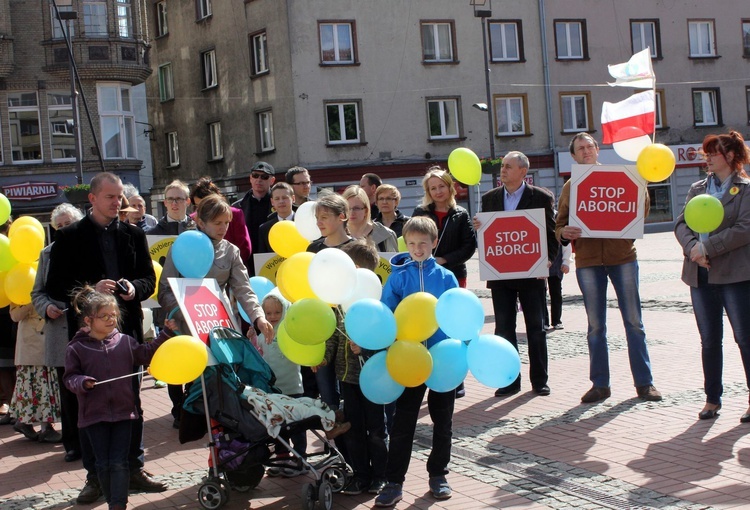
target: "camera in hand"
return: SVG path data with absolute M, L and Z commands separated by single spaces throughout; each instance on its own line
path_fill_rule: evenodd
M 126 295 L 130 292 L 127 286 L 124 282 L 125 281 L 121 280 L 116 282 L 116 293 L 122 295 Z

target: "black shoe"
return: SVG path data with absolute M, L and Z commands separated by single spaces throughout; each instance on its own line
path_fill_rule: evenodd
M 73 462 L 78 460 L 82 458 L 82 456 L 80 452 L 76 450 L 70 450 L 68 451 L 67 451 L 64 457 L 64 461 L 67 462 Z
M 348 495 L 358 495 L 369 489 L 369 484 L 355 477 L 351 479 L 349 483 L 340 491 L 341 494 Z
M 534 387 L 533 390 L 537 395 L 542 396 L 549 396 L 551 392 L 549 386 L 545 384 L 546 385 L 544 385 L 540 387 Z
M 466 394 L 465 389 L 463 381 L 455 390 L 455 397 L 456 399 L 465 397 Z
M 516 394 L 520 392 L 520 384 L 512 384 L 506 387 L 497 389 L 495 392 L 495 397 L 503 397 L 512 395 Z
M 87 479 L 85 485 L 76 499 L 76 504 L 91 504 L 97 501 L 103 494 L 100 484 L 97 479 Z
M 719 404 L 713 409 L 706 409 L 699 412 L 698 416 L 700 420 L 704 420 L 713 419 L 719 416 L 719 410 L 723 407 Z
M 382 489 L 386 486 L 387 482 L 384 480 L 379 480 L 375 479 L 369 486 L 367 490 L 368 493 L 373 494 L 379 494 Z
M 179 429 L 180 427 L 180 420 L 177 418 L 175 418 L 172 425 L 174 429 Z
M 740 422 L 743 423 L 750 423 L 750 413 L 744 413 L 740 418 Z
M 147 492 L 162 492 L 167 490 L 167 485 L 162 482 L 157 481 L 148 473 L 144 470 L 131 474 L 129 482 L 129 488 L 132 490 L 137 490 Z

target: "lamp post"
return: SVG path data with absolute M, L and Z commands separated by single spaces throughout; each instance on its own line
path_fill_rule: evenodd
M 490 84 L 490 74 L 488 50 L 487 46 L 486 19 L 492 16 L 491 0 L 469 0 L 474 9 L 474 16 L 480 19 L 482 27 L 483 57 L 485 80 L 486 103 L 476 103 L 472 106 L 480 110 L 487 112 L 488 132 L 490 151 L 490 159 L 495 159 L 495 138 L 493 116 L 493 107 Z M 497 173 L 493 171 L 492 176 L 492 187 L 497 187 Z

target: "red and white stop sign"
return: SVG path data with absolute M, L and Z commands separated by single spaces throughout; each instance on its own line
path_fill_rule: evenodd
M 635 167 L 619 166 L 597 166 L 573 165 L 571 177 L 569 224 L 580 227 L 583 231 L 582 237 L 635 238 L 643 236 L 643 226 L 646 182 L 637 174 Z
M 500 280 L 548 276 L 547 263 L 547 242 L 544 209 L 525 210 L 476 214 L 482 225 L 478 232 L 480 256 L 480 280 Z
M 229 304 L 215 279 L 197 279 L 169 278 L 169 283 L 177 299 L 181 310 L 190 330 L 189 334 L 198 338 L 205 343 L 208 343 L 208 337 L 212 328 L 218 326 L 239 330 Z M 185 335 L 189 332 L 180 332 Z

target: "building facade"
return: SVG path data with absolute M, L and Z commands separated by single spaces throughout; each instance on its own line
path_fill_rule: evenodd
M 337 1 L 271 0 L 151 0 L 148 29 L 155 35 L 152 52 L 153 75 L 148 81 L 149 110 L 154 126 L 155 193 L 174 177 L 190 182 L 202 175 L 212 175 L 230 196 L 247 190 L 250 165 L 259 159 L 271 163 L 279 173 L 296 164 L 309 168 L 317 187 L 335 187 L 357 181 L 364 172 L 374 172 L 400 188 L 407 212 L 422 195 L 421 176 L 431 164 L 444 164 L 453 148 L 470 147 L 481 157 L 519 149 L 532 158 L 531 180 L 558 193 L 570 168 L 568 141 L 575 132 L 587 131 L 599 139 L 602 101 L 619 102 L 637 90 L 608 87 L 607 65 L 626 62 L 633 53 L 650 46 L 657 80 L 657 141 L 672 147 L 678 157 L 678 169 L 668 181 L 651 186 L 652 212 L 648 222 L 669 225 L 678 214 L 689 184 L 700 177 L 700 161 L 694 151 L 706 134 L 736 129 L 745 134 L 750 120 L 750 8 L 738 0 L 727 0 L 720 11 L 699 0 L 617 2 L 605 7 L 595 0 L 484 3 L 477 11 L 467 2 L 436 2 L 428 0 Z M 603 162 L 625 163 L 607 146 L 601 148 Z M 482 103 L 488 102 L 484 68 L 488 67 L 490 126 Z M 490 189 L 493 180 L 487 174 L 479 188 Z M 483 22 L 488 52 L 486 67 L 483 49 Z
M 53 1 L 23 2 L 0 0 L 0 189 L 11 201 L 14 216 L 20 214 L 38 215 L 41 221 L 49 222 L 49 212 L 59 203 L 70 200 L 63 190 L 80 182 L 87 183 L 99 171 L 106 170 L 119 174 L 124 181 L 142 187 L 140 176 L 143 169 L 150 175 L 150 148 L 148 144 L 139 151 L 147 121 L 145 107 L 145 90 L 140 92 L 140 101 L 135 86 L 142 85 L 151 72 L 141 2 L 130 0 L 56 0 L 62 19 L 58 19 Z M 78 77 L 75 119 L 70 56 L 66 38 L 68 32 Z

